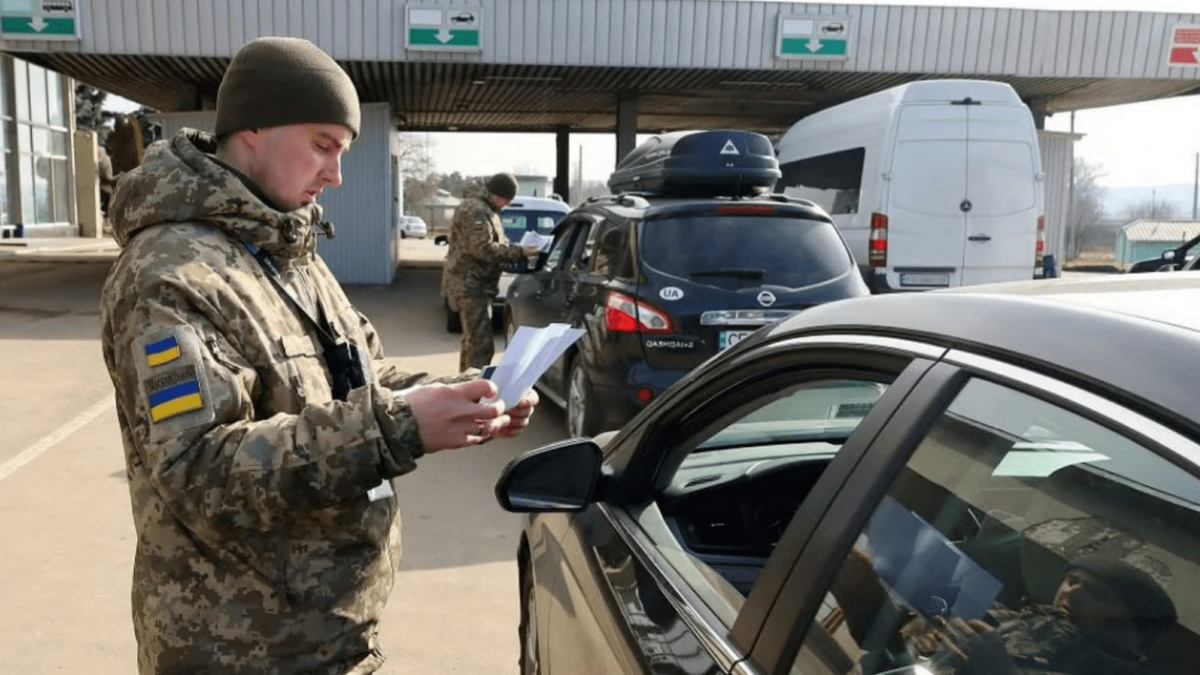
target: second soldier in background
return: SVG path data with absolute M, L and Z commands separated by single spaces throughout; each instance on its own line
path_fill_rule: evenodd
M 449 247 L 442 280 L 442 294 L 459 313 L 462 329 L 460 353 L 460 368 L 480 368 L 489 365 L 494 355 L 493 334 L 488 309 L 498 292 L 499 279 L 506 264 L 537 255 L 537 247 L 525 247 L 508 242 L 503 230 L 499 213 L 516 196 L 518 183 L 511 173 L 499 173 L 489 178 L 485 185 L 470 187 L 455 213 L 451 228 Z

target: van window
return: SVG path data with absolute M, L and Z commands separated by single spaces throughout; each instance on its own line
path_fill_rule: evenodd
M 857 213 L 865 159 L 865 149 L 860 147 L 791 162 L 781 166 L 782 177 L 778 186 L 786 195 L 812 200 L 831 214 L 848 214 Z
M 501 213 L 501 222 L 505 235 L 510 242 L 519 242 L 527 231 L 533 231 L 543 235 L 548 235 L 552 233 L 555 225 L 567 214 L 549 211 L 506 211 Z

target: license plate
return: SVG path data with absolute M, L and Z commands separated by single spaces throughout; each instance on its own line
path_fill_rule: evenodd
M 751 330 L 727 330 L 719 332 L 719 350 L 722 351 L 736 344 L 753 333 Z
M 949 285 L 949 274 L 945 273 L 902 273 L 900 276 L 900 286 L 935 286 L 944 287 Z

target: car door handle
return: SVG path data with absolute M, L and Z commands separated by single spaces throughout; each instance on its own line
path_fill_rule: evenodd
M 978 235 L 972 235 L 967 238 L 971 241 L 985 242 L 992 239 L 989 235 L 983 234 Z

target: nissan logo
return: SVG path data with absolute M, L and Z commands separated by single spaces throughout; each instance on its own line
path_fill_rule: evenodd
M 766 290 L 762 290 L 757 296 L 758 302 L 764 307 L 769 307 L 775 303 L 777 298 L 774 294 Z

